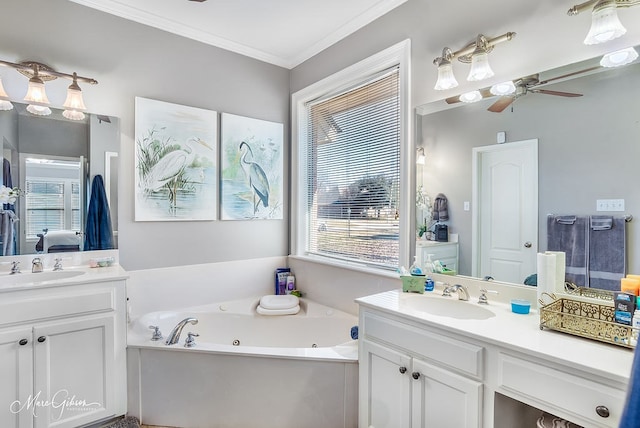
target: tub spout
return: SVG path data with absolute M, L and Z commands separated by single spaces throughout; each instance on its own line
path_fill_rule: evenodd
M 178 343 L 180 336 L 181 332 L 185 325 L 189 324 L 189 323 L 194 325 L 198 323 L 198 320 L 195 318 L 185 318 L 177 324 L 168 336 L 165 342 L 166 345 L 172 345 Z

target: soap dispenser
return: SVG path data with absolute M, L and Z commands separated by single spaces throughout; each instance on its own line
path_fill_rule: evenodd
M 414 261 L 412 265 L 410 267 L 410 275 L 416 276 L 423 275 L 423 272 L 419 265 L 419 264 L 417 261 L 417 256 L 414 256 Z

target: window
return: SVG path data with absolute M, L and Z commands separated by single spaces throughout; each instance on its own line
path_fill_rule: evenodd
M 294 155 L 297 160 L 297 173 L 300 181 L 293 180 L 296 211 L 292 230 L 294 253 L 368 267 L 387 269 L 394 269 L 408 260 L 408 234 L 405 230 L 408 223 L 409 210 L 404 208 L 408 201 L 405 195 L 409 186 L 409 179 L 402 180 L 404 146 L 408 144 L 407 121 L 405 69 L 406 65 L 398 57 L 385 52 L 382 57 L 365 60 L 368 65 L 355 65 L 360 71 L 346 70 L 340 78 L 341 82 L 321 82 L 320 87 L 294 94 L 294 107 L 297 111 L 297 122 L 294 116 Z M 377 66 L 370 66 L 373 59 Z

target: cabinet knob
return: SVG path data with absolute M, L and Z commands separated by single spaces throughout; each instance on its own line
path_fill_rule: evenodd
M 407 369 L 406 367 L 402 366 L 403 367 L 399 367 L 399 372 L 402 374 L 406 373 Z
M 607 418 L 610 416 L 610 412 L 608 408 L 605 406 L 597 406 L 595 410 L 596 410 L 596 412 L 600 417 Z
M 527 242 L 524 243 L 524 247 L 526 248 L 530 248 L 532 247 L 532 243 L 527 241 Z
M 412 375 L 413 379 L 417 380 L 418 379 L 420 378 L 421 374 L 418 372 L 413 372 Z
M 27 344 L 28 342 L 28 341 L 25 337 L 23 340 L 22 338 L 19 342 L 19 345 L 23 346 Z
M 40 343 L 42 343 L 46 341 L 46 337 L 45 336 L 42 336 L 38 337 L 37 341 Z

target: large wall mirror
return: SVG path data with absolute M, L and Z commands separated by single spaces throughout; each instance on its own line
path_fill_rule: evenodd
M 119 119 L 111 116 L 86 114 L 84 120 L 72 121 L 62 117 L 62 110 L 52 109 L 52 114 L 45 116 L 36 116 L 26 111 L 26 104 L 13 103 L 14 109 L 0 112 L 0 133 L 2 137 L 3 171 L 2 184 L 8 187 L 18 187 L 22 192 L 13 207 L 4 206 L 4 211 L 10 208 L 16 216 L 11 233 L 4 227 L 0 234 L 3 243 L 1 256 L 76 251 L 83 251 L 88 208 L 94 176 L 101 175 L 113 232 L 113 248 L 117 248 L 118 212 L 117 182 L 118 174 L 118 155 L 120 143 Z M 9 239 L 13 239 L 13 245 L 3 245 Z
M 631 216 L 636 218 L 626 224 L 626 273 L 640 273 L 640 192 L 637 166 L 640 161 L 640 62 L 614 68 L 599 67 L 599 58 L 588 61 L 538 73 L 539 81 L 566 75 L 550 83 L 531 88 L 581 95 L 575 96 L 527 91 L 500 112 L 487 111 L 499 98 L 494 96 L 472 104 L 459 103 L 447 104 L 444 100 L 418 108 L 416 145 L 425 149 L 425 164 L 417 166 L 417 183 L 432 200 L 439 192 L 447 196 L 450 218 L 448 222 L 450 232 L 458 235 L 459 247 L 458 274 L 482 277 L 487 274 L 502 282 L 506 279 L 490 272 L 481 274 L 475 267 L 474 234 L 482 225 L 474 226 L 473 184 L 474 180 L 473 151 L 480 147 L 505 146 L 527 140 L 537 140 L 537 217 L 537 234 L 528 250 L 534 254 L 547 250 L 547 215 L 552 214 Z M 624 200 L 623 211 L 597 211 L 597 200 Z M 523 285 L 525 277 L 506 281 Z M 506 142 L 498 145 L 502 132 L 506 133 Z M 504 229 L 510 228 L 510 221 L 504 221 Z M 518 236 L 523 245 L 528 239 Z M 519 221 L 516 213 L 512 220 Z M 532 199 L 536 195 L 523 195 Z M 418 223 L 422 214 L 418 211 Z

